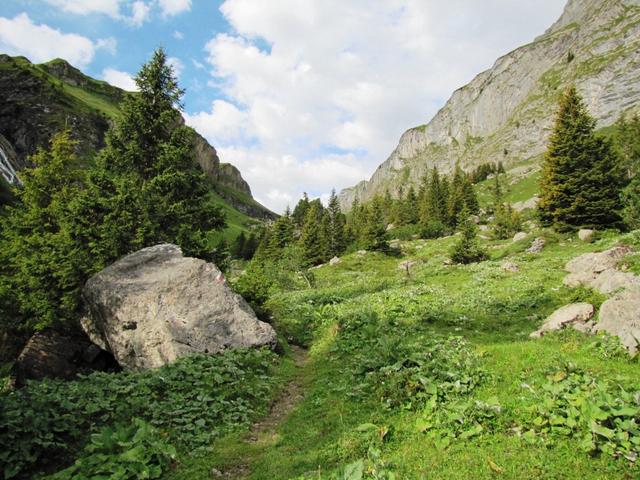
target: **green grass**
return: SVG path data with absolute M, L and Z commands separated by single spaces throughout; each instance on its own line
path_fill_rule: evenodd
M 548 243 L 540 256 L 525 253 L 528 242 L 485 242 L 492 259 L 472 266 L 443 266 L 443 262 L 454 239 L 403 242 L 403 258 L 392 258 L 374 253 L 346 255 L 340 265 L 315 269 L 316 287 L 276 293 L 269 302 L 277 329 L 295 342 L 311 344 L 310 358 L 301 375 L 306 397 L 275 431 L 254 443 L 246 443 L 246 435 L 239 431 L 215 441 L 212 455 L 178 467 L 173 478 L 206 478 L 212 467 L 226 472 L 245 464 L 250 479 L 345 478 L 337 473 L 346 465 L 362 459 L 370 473 L 363 478 L 387 478 L 382 472 L 393 472 L 398 479 L 440 478 L 445 479 L 528 479 L 615 479 L 638 478 L 638 469 L 627 461 L 601 453 L 593 456 L 580 449 L 575 438 L 537 436 L 531 444 L 521 434 L 531 425 L 530 410 L 539 403 L 535 394 L 548 381 L 548 376 L 570 361 L 599 380 L 640 388 L 638 364 L 622 357 L 606 358 L 595 346 L 594 338 L 571 332 L 550 335 L 538 341 L 527 338 L 554 309 L 573 301 L 592 301 L 597 307 L 604 298 L 584 289 L 574 290 L 561 286 L 565 261 L 584 252 L 608 248 L 621 238 L 614 233 L 606 233 L 593 245 L 548 232 L 535 232 L 548 238 Z M 389 407 L 380 396 L 384 383 L 371 384 L 361 369 L 383 351 L 392 356 L 419 354 L 435 338 L 459 335 L 467 339 L 486 373 L 470 393 L 445 400 L 441 408 L 452 408 L 460 402 L 498 402 L 501 412 L 484 425 L 484 432 L 467 440 L 453 439 L 448 447 L 438 446 L 438 433 L 422 433 L 417 426 L 425 416 L 425 398 L 408 395 L 399 407 Z M 499 265 L 507 258 L 521 266 L 518 274 L 504 272 Z M 404 259 L 417 260 L 410 277 L 396 267 Z M 362 427 L 363 423 L 376 425 L 374 434 Z M 400 396 L 410 383 L 393 391 Z
M 261 223 L 257 220 L 252 218 L 234 208 L 216 192 L 210 192 L 211 201 L 223 211 L 226 219 L 226 228 L 220 232 L 214 232 L 210 234 L 209 239 L 213 245 L 223 238 L 228 242 L 233 242 L 241 232 L 250 232 L 255 227 Z

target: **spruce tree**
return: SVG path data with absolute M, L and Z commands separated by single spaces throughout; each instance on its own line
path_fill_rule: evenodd
M 284 215 L 283 215 L 277 219 L 271 228 L 271 233 L 269 241 L 269 257 L 275 260 L 281 255 L 282 251 L 289 245 L 293 243 L 295 227 L 292 218 L 287 210 Z
M 236 238 L 233 245 L 232 252 L 233 257 L 237 259 L 243 259 L 243 253 L 245 246 L 247 240 L 244 231 L 241 231 Z
M 367 209 L 367 219 L 364 231 L 364 245 L 366 249 L 386 252 L 388 249 L 388 244 L 386 240 L 386 227 L 383 210 L 383 203 L 380 197 L 376 196 Z
M 206 237 L 207 232 L 224 227 L 224 215 L 209 197 L 209 187 L 204 174 L 195 162 L 192 144 L 193 130 L 183 125 L 179 110 L 183 93 L 162 49 L 154 51 L 152 59 L 142 67 L 135 80 L 140 92 L 126 97 L 121 109 L 122 113 L 106 137 L 106 147 L 97 157 L 95 167 L 90 170 L 87 188 L 74 204 L 76 222 L 72 231 L 81 244 L 88 249 L 99 269 L 123 255 L 144 247 L 163 242 L 177 243 L 187 255 L 208 258 L 211 254 Z
M 346 224 L 345 216 L 341 211 L 338 198 L 334 189 L 332 190 L 327 209 L 329 221 L 328 232 L 328 256 L 331 258 L 340 255 L 346 248 L 345 230 Z
M 318 202 L 312 201 L 309 205 L 304 221 L 299 242 L 301 248 L 302 262 L 303 267 L 309 267 L 323 263 L 326 257 L 326 242 L 323 237 L 322 226 L 322 205 Z
M 623 167 L 626 171 L 628 179 L 630 179 L 629 184 L 624 188 L 622 196 L 623 209 L 622 214 L 625 224 L 632 229 L 636 229 L 640 228 L 640 124 L 640 118 L 636 115 L 628 122 L 623 115 L 617 123 L 618 131 L 616 141 L 620 155 Z
M 419 217 L 419 211 L 418 207 L 417 198 L 414 187 L 412 185 L 408 191 L 406 196 L 400 203 L 401 212 L 400 212 L 402 224 L 417 224 Z
M 569 230 L 581 227 L 619 226 L 621 220 L 619 215 L 620 201 L 620 192 L 624 182 L 624 176 L 610 142 L 595 135 L 595 120 L 589 115 L 583 102 L 576 89 L 572 87 L 561 97 L 556 121 L 544 159 L 540 184 L 540 200 L 538 205 L 539 215 L 542 222 L 559 230 Z
M 447 212 L 448 222 L 450 226 L 455 227 L 461 212 L 465 206 L 465 186 L 464 173 L 460 167 L 456 165 L 451 181 L 451 185 L 447 201 Z
M 472 215 L 477 215 L 479 212 L 479 204 L 470 176 L 465 174 L 463 178 L 462 192 L 464 200 L 464 205 L 467 209 Z
M 306 215 L 309 208 L 309 200 L 308 196 L 306 192 L 303 193 L 303 198 L 299 200 L 299 201 L 294 208 L 292 215 L 293 221 L 298 228 L 302 227 L 305 220 Z
M 461 232 L 461 237 L 454 245 L 451 250 L 451 258 L 453 262 L 458 263 L 465 264 L 482 261 L 488 257 L 486 252 L 480 245 L 477 236 L 477 227 L 470 217 L 468 210 L 465 207 L 461 212 L 458 222 Z

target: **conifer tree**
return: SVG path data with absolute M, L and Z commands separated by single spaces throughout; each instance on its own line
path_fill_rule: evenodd
M 466 208 L 461 211 L 458 222 L 461 228 L 461 237 L 452 248 L 451 253 L 451 258 L 453 262 L 457 263 L 466 264 L 481 261 L 487 259 L 487 254 L 480 245 L 477 236 L 477 227 L 471 218 Z
M 245 260 L 251 260 L 256 252 L 258 241 L 256 235 L 252 231 L 246 240 L 242 249 L 241 258 Z
M 301 248 L 302 264 L 305 268 L 320 264 L 325 261 L 326 251 L 326 242 L 323 238 L 322 225 L 322 206 L 320 202 L 312 201 L 309 205 L 303 225 L 299 242 Z
M 72 215 L 69 211 L 69 205 L 78 194 L 82 176 L 75 153 L 76 142 L 71 140 L 69 130 L 52 137 L 49 150 L 40 150 L 30 159 L 34 167 L 22 171 L 23 188 L 14 190 L 19 203 L 5 207 L 0 214 L 0 308 L 0 331 L 21 330 L 27 333 L 50 326 L 65 327 L 72 325 L 80 306 L 80 290 L 86 278 L 85 271 L 90 270 L 91 258 L 78 248 L 69 228 Z M 13 325 L 3 325 L 11 320 Z M 23 320 L 14 316 L 19 315 Z
M 540 200 L 538 206 L 540 219 L 544 224 L 552 225 L 559 230 L 569 230 L 580 227 L 616 226 L 620 224 L 620 193 L 624 180 L 624 176 L 610 142 L 595 135 L 595 120 L 589 115 L 583 102 L 576 89 L 572 87 L 561 97 L 557 118 L 544 159 L 540 184 Z
M 367 210 L 367 219 L 364 231 L 364 247 L 369 250 L 388 251 L 388 244 L 385 237 L 386 233 L 386 228 L 382 205 L 382 200 L 377 195 L 370 204 Z
M 281 255 L 281 251 L 285 249 L 289 244 L 293 243 L 295 226 L 288 210 L 284 214 L 276 220 L 271 228 L 269 243 L 269 251 L 268 256 L 273 259 L 277 259 Z
M 455 227 L 461 212 L 465 206 L 465 188 L 464 173 L 460 167 L 456 165 L 451 181 L 447 204 L 447 212 L 448 222 L 450 226 Z
M 623 219 L 628 227 L 635 229 L 640 228 L 640 122 L 640 118 L 636 115 L 628 122 L 623 115 L 617 123 L 618 131 L 616 141 L 620 155 L 622 164 L 630 181 L 623 191 L 622 197 L 623 209 L 622 213 Z
M 143 247 L 163 242 L 177 243 L 187 255 L 207 258 L 210 254 L 206 239 L 206 232 L 224 227 L 224 215 L 209 199 L 209 188 L 203 172 L 195 163 L 192 144 L 193 130 L 181 124 L 180 109 L 183 92 L 177 84 L 176 77 L 164 51 L 160 48 L 154 52 L 152 59 L 142 67 L 135 80 L 140 92 L 126 97 L 121 115 L 106 137 L 107 147 L 97 156 L 95 168 L 90 170 L 87 188 L 74 204 L 76 222 L 72 231 L 81 244 L 88 249 L 98 269 L 123 255 Z
M 233 245 L 232 252 L 233 257 L 239 259 L 243 258 L 243 253 L 245 246 L 247 240 L 244 231 L 241 231 L 236 238 Z
M 469 176 L 465 174 L 463 177 L 463 181 L 462 192 L 464 199 L 464 205 L 467 209 L 472 215 L 477 215 L 479 211 L 479 203 L 473 185 Z
M 414 187 L 412 185 L 408 191 L 406 197 L 399 203 L 401 210 L 400 215 L 402 224 L 417 224 L 419 216 L 418 202 Z
M 301 228 L 305 220 L 306 215 L 309 208 L 309 200 L 308 196 L 306 192 L 303 193 L 303 198 L 299 200 L 294 209 L 292 216 L 293 221 L 297 227 Z
M 345 230 L 346 222 L 345 216 L 341 211 L 338 198 L 334 189 L 332 190 L 327 209 L 328 213 L 329 223 L 327 236 L 328 240 L 328 256 L 331 258 L 340 255 L 346 248 Z

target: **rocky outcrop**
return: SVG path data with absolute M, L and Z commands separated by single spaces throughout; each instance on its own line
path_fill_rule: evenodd
M 540 253 L 543 249 L 546 243 L 546 239 L 539 237 L 534 239 L 531 245 L 526 251 L 527 253 L 536 254 Z
M 638 348 L 640 345 L 640 288 L 637 286 L 629 288 L 626 288 L 602 304 L 599 314 L 599 321 L 595 326 L 593 332 L 606 332 L 619 338 L 621 343 L 626 347 L 631 355 L 634 356 L 638 353 Z
M 590 329 L 591 325 L 586 324 L 594 316 L 594 306 L 588 303 L 576 303 L 562 307 L 551 314 L 544 322 L 540 329 L 530 334 L 530 338 L 539 338 L 548 332 L 560 330 L 570 325 L 579 330 L 584 331 Z
M 71 379 L 80 373 L 87 373 L 94 370 L 108 370 L 116 367 L 112 356 L 90 342 L 86 336 L 77 334 L 73 335 L 67 335 L 51 330 L 45 330 L 34 334 L 23 349 L 18 358 L 15 365 L 16 379 L 18 385 L 23 385 L 28 380 L 40 380 L 46 378 Z
M 629 247 L 623 246 L 617 246 L 605 251 L 597 253 L 587 253 L 579 256 L 566 263 L 565 270 L 570 273 L 563 280 L 564 285 L 570 287 L 575 287 L 581 285 L 598 290 L 602 293 L 607 294 L 625 284 L 623 277 L 632 274 L 626 274 L 617 270 L 617 266 L 621 259 L 632 251 Z M 598 278 L 605 272 L 607 272 L 602 278 Z M 632 280 L 630 276 L 628 280 Z
M 519 48 L 498 59 L 491 69 L 481 73 L 467 85 L 455 91 L 444 107 L 425 125 L 408 130 L 402 136 L 398 145 L 386 161 L 379 166 L 370 179 L 340 193 L 341 206 L 347 211 L 356 197 L 362 202 L 388 190 L 394 196 L 402 186 L 405 192 L 409 185 L 417 186 L 423 175 L 435 166 L 443 173 L 450 172 L 457 163 L 468 170 L 482 163 L 501 160 L 507 168 L 524 162 L 537 163 L 547 141 L 557 104 L 558 95 L 569 85 L 574 84 L 583 96 L 590 112 L 597 120 L 599 127 L 611 125 L 622 112 L 637 108 L 640 97 L 640 0 L 569 0 L 562 16 L 549 30 L 529 44 Z
M 144 249 L 126 256 L 89 279 L 83 291 L 88 314 L 82 321 L 83 328 L 95 344 L 111 352 L 122 367 L 132 369 L 152 368 L 162 366 L 190 353 L 216 353 L 229 348 L 246 347 L 275 346 L 276 334 L 271 326 L 258 320 L 249 305 L 229 288 L 221 271 L 214 265 L 198 259 L 183 257 L 178 246 L 166 244 Z

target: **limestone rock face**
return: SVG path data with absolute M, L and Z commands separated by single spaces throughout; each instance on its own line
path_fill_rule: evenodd
M 640 288 L 636 287 L 632 287 L 624 290 L 602 304 L 599 314 L 599 321 L 594 328 L 595 332 L 603 331 L 618 337 L 623 345 L 628 349 L 630 354 L 635 356 L 638 352 L 638 348 L 640 344 Z
M 425 125 L 409 129 L 402 135 L 396 148 L 368 180 L 342 191 L 339 196 L 343 211 L 348 211 L 356 197 L 362 203 L 387 190 L 396 196 L 401 188 L 406 192 L 410 185 L 417 187 L 424 174 L 435 166 L 443 173 L 450 173 L 458 162 L 463 169 L 469 170 L 482 163 L 501 160 L 507 169 L 523 163 L 538 164 L 551 130 L 559 93 L 574 83 L 584 99 L 589 111 L 597 120 L 599 128 L 613 124 L 621 112 L 638 109 L 640 97 L 640 0 L 569 0 L 560 19 L 540 37 L 498 59 L 490 69 L 477 75 L 470 83 L 455 91 L 447 102 L 430 121 L 425 118 Z
M 190 353 L 216 353 L 228 348 L 274 346 L 276 342 L 276 334 L 271 326 L 258 320 L 248 304 L 228 287 L 222 273 L 214 264 L 193 258 L 183 257 L 181 250 L 175 245 L 163 244 L 141 250 L 127 256 L 90 278 L 82 292 L 89 313 L 82 321 L 82 326 L 93 342 L 111 353 L 123 368 L 139 369 L 160 367 Z
M 566 326 L 572 324 L 584 324 L 592 318 L 594 314 L 594 306 L 588 303 L 575 303 L 563 307 L 557 310 L 545 320 L 541 328 L 530 335 L 531 338 L 537 338 L 543 335 L 547 332 L 560 330 Z

